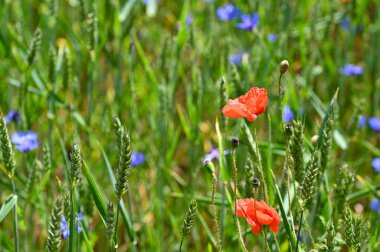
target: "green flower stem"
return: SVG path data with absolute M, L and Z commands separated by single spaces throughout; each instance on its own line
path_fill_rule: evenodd
M 118 202 L 118 203 L 116 215 L 115 225 L 114 240 L 114 245 L 116 249 L 118 247 L 117 240 L 117 235 L 118 223 L 120 208 L 120 203 L 121 199 L 119 197 Z
M 73 186 L 71 190 L 71 196 L 70 194 L 71 202 L 71 206 L 70 221 L 70 225 L 69 244 L 69 251 L 72 252 L 76 250 L 76 238 L 77 231 L 75 227 L 75 216 L 77 207 L 76 200 L 76 186 Z
M 237 176 L 238 174 L 236 162 L 235 148 L 232 148 L 232 157 L 234 172 L 234 205 L 235 203 L 234 210 L 234 216 L 236 224 L 238 231 L 238 233 L 241 244 L 242 249 L 246 252 L 248 251 L 245 245 L 244 241 L 242 237 L 240 224 L 238 218 L 236 214 L 237 212 L 237 201 L 236 197 L 237 193 Z
M 216 173 L 212 173 L 212 190 L 211 205 L 213 213 L 213 219 L 215 227 L 216 234 L 217 246 L 218 251 L 222 251 L 221 239 L 220 238 L 220 232 L 217 217 L 217 213 L 214 200 L 215 200 L 215 194 L 217 187 L 217 178 L 215 174 Z
M 299 227 L 297 237 L 297 239 L 295 251 L 298 252 L 298 247 L 300 235 L 302 226 L 303 214 L 304 210 L 302 209 L 301 211 L 299 223 Z
M 18 222 L 17 209 L 17 201 L 16 204 L 14 206 L 14 226 L 15 244 L 15 250 L 16 252 L 20 251 L 19 242 Z M 13 177 L 11 179 L 13 194 L 16 195 L 15 185 Z

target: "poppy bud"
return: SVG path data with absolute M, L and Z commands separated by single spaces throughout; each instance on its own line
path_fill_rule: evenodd
M 252 184 L 255 189 L 259 187 L 260 187 L 260 180 L 257 178 L 255 178 L 252 180 Z
M 287 60 L 283 60 L 283 62 L 282 60 L 279 66 L 280 73 L 283 74 L 287 71 L 289 66 L 289 62 Z
M 233 137 L 231 141 L 232 147 L 234 148 L 238 147 L 239 143 L 239 139 L 237 137 Z

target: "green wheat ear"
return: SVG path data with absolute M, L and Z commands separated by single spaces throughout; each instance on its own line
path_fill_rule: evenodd
M 353 245 L 354 251 L 359 251 L 359 250 L 361 247 L 361 237 L 363 229 L 362 216 L 357 216 L 357 217 L 353 219 L 353 233 L 354 231 L 353 238 Z
M 5 120 L 2 113 L 1 108 L 0 110 L 0 141 L 3 160 L 4 166 L 6 168 L 9 177 L 13 177 L 15 169 L 15 160 L 11 142 L 9 136 Z
M 61 223 L 61 219 L 63 211 L 62 202 L 59 198 L 55 202 L 53 212 L 52 210 L 51 219 L 49 225 L 48 237 L 47 244 L 48 251 L 55 252 L 60 250 L 61 241 L 61 237 L 62 237 L 60 225 Z
M 332 252 L 336 251 L 335 250 L 335 232 L 334 225 L 332 219 L 330 219 L 327 224 L 326 229 L 327 227 L 326 243 L 327 247 L 327 251 Z
M 319 140 L 321 141 L 319 147 L 320 145 L 321 155 L 321 173 L 323 174 L 327 166 L 328 161 L 332 144 L 333 130 L 334 132 L 335 122 L 335 111 L 334 107 L 332 107 L 328 116 L 325 129 L 323 130 L 321 139 Z
M 35 58 L 37 51 L 41 43 L 42 35 L 40 28 L 37 28 L 35 31 L 31 42 L 29 48 L 27 55 L 27 61 L 29 67 L 33 62 Z
M 55 80 L 55 76 L 56 62 L 56 52 L 54 48 L 52 47 L 50 47 L 49 52 L 49 58 L 48 75 L 48 79 L 51 85 L 52 84 L 53 84 Z
M 293 160 L 294 172 L 294 176 L 299 183 L 303 181 L 305 173 L 304 163 L 303 148 L 303 126 L 301 122 L 297 120 L 298 121 L 294 121 L 293 126 L 293 130 L 291 135 L 289 144 L 290 154 L 292 156 Z
M 315 184 L 317 176 L 318 175 L 320 170 L 319 153 L 318 149 L 316 149 L 313 154 L 308 164 L 305 176 L 300 187 L 300 193 L 299 202 L 301 210 L 302 211 L 314 193 L 316 187 Z
M 64 46 L 63 53 L 63 64 L 62 83 L 62 89 L 66 91 L 71 80 L 71 64 L 70 53 L 69 48 L 65 47 Z
M 220 112 L 222 109 L 227 103 L 228 97 L 227 83 L 224 77 L 223 77 L 219 80 L 220 98 Z M 225 116 L 223 116 L 222 112 L 221 112 L 220 113 L 220 127 L 221 131 L 222 131 L 226 130 L 228 122 L 227 117 Z
M 70 174 L 72 187 L 75 187 L 79 185 L 81 178 L 80 180 L 80 175 L 82 167 L 82 159 L 80 149 L 78 144 L 74 144 L 70 155 L 71 159 L 71 172 Z
M 132 156 L 130 138 L 128 133 L 125 128 L 122 131 L 119 142 L 120 142 L 119 159 L 118 174 L 116 186 L 116 193 L 119 200 L 125 192 L 126 194 L 128 187 L 128 180 L 131 169 L 131 154 Z
M 97 34 L 96 25 L 97 27 L 97 18 L 93 11 L 87 14 L 87 26 L 88 40 L 87 47 L 90 51 L 94 50 L 96 46 Z
M 51 155 L 50 148 L 48 144 L 49 143 L 45 143 L 43 147 L 43 169 L 46 171 L 50 171 L 52 168 L 51 159 Z
M 191 203 L 185 218 L 183 223 L 182 226 L 182 239 L 190 234 L 191 230 L 195 220 L 195 216 L 197 211 L 197 203 L 195 199 L 191 200 Z
M 353 248 L 354 240 L 354 227 L 352 214 L 351 210 L 347 207 L 345 208 L 344 217 L 344 224 L 345 238 L 346 244 L 350 249 Z
M 66 187 L 64 191 L 63 206 L 64 216 L 68 217 L 69 215 L 70 217 L 71 211 L 71 205 L 69 189 L 67 188 Z
M 107 230 L 107 237 L 109 244 L 110 247 L 112 247 L 113 243 L 113 239 L 115 227 L 115 218 L 114 207 L 112 202 L 109 202 L 107 206 L 107 215 L 106 220 L 107 226 L 106 224 Z
M 347 196 L 351 191 L 352 187 L 354 183 L 354 177 L 353 173 L 349 170 L 348 164 L 344 164 L 340 169 L 338 177 L 334 186 L 334 199 L 336 203 L 336 212 L 340 209 L 344 209 L 347 200 Z

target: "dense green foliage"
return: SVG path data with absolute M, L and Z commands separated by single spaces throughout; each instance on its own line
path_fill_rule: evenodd
M 0 0 L 0 114 L 6 115 L 13 109 L 20 111 L 19 123 L 0 121 L 0 204 L 0 251 L 42 251 L 108 251 L 117 245 L 117 251 L 178 251 L 181 243 L 182 251 L 230 251 L 247 250 L 297 251 L 316 249 L 327 251 L 376 251 L 379 247 L 380 222 L 378 213 L 369 208 L 370 201 L 379 196 L 380 176 L 371 166 L 372 159 L 380 156 L 380 134 L 367 124 L 359 127 L 360 116 L 373 117 L 380 116 L 380 2 L 375 0 L 349 1 L 330 0 L 282 1 L 234 1 L 244 13 L 259 13 L 259 22 L 253 30 L 243 30 L 236 27 L 240 20 L 224 21 L 218 19 L 217 9 L 227 2 L 221 1 L 185 1 L 151 0 L 148 5 L 139 0 L 108 1 L 70 0 L 18 1 Z M 259 235 L 254 235 L 244 219 L 240 218 L 241 238 L 235 221 L 234 198 L 235 188 L 237 199 L 255 197 L 276 209 L 281 218 L 278 233 L 273 233 L 266 225 Z M 246 92 L 252 87 L 266 88 L 270 100 L 265 111 L 252 123 L 243 118 L 228 118 L 222 115 L 222 106 Z M 20 151 L 20 147 L 8 144 L 14 133 L 30 131 L 37 132 L 39 147 L 30 151 Z M 342 74 L 341 70 L 347 63 L 362 66 L 363 74 L 351 76 Z M 295 113 L 288 127 L 282 119 L 283 104 Z M 204 156 L 215 148 L 219 158 L 204 166 Z M 223 151 L 230 150 L 233 136 L 241 141 L 234 152 L 235 160 Z M 145 163 L 134 166 L 133 152 L 145 154 Z M 240 64 L 232 64 L 230 56 L 244 51 Z M 287 70 L 278 66 L 285 58 L 290 63 Z M 60 235 L 64 215 L 67 232 Z M 234 181 L 234 161 L 237 168 L 237 181 Z

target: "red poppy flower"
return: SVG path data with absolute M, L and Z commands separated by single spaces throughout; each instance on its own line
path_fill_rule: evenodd
M 265 109 L 268 102 L 268 98 L 266 89 L 254 87 L 249 90 L 246 94 L 239 97 L 233 100 L 229 99 L 228 101 L 228 105 L 224 106 L 222 110 L 223 115 L 230 117 L 236 118 L 245 117 L 250 121 L 254 121 L 257 117 L 257 115 L 265 112 Z
M 237 200 L 237 211 L 236 213 L 238 217 L 244 217 L 251 226 L 253 233 L 257 235 L 259 234 L 262 228 L 262 225 L 268 225 L 273 232 L 278 232 L 278 226 L 280 222 L 280 218 L 276 210 L 268 205 L 262 200 L 258 202 L 254 199 L 250 198 L 241 199 Z

